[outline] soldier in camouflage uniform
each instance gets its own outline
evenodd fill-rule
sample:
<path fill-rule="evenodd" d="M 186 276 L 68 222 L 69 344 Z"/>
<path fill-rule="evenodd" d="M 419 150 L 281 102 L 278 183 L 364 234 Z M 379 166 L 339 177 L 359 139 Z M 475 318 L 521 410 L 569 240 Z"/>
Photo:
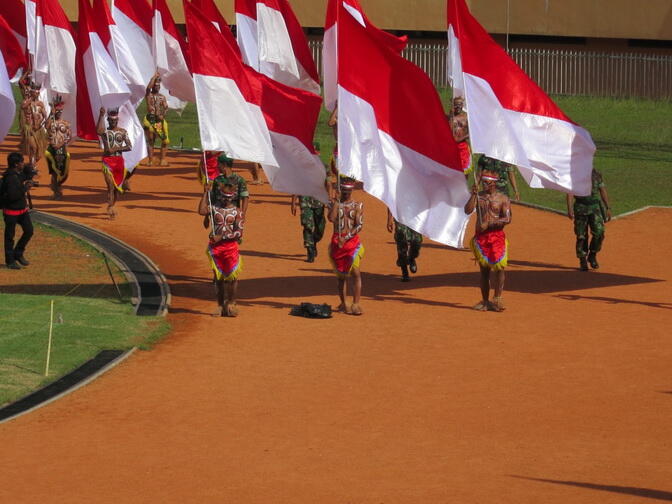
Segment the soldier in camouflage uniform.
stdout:
<path fill-rule="evenodd" d="M 580 271 L 588 271 L 588 263 L 594 269 L 599 269 L 599 264 L 595 256 L 601 249 L 605 234 L 605 222 L 611 221 L 611 213 L 606 188 L 601 173 L 593 168 L 592 175 L 592 190 L 590 196 L 578 197 L 568 194 L 567 199 L 568 217 L 574 221 L 574 231 L 576 235 L 576 254 L 580 262 Z M 588 234 L 588 228 L 593 236 L 589 245 Z"/>
<path fill-rule="evenodd" d="M 395 220 L 388 208 L 387 229 L 390 233 L 394 232 L 394 237 L 397 248 L 398 258 L 396 264 L 401 268 L 402 276 L 401 282 L 406 282 L 410 281 L 409 272 L 413 273 L 417 273 L 417 265 L 416 260 L 419 254 L 423 238 L 421 234 Z"/>
<path fill-rule="evenodd" d="M 511 197 L 509 190 L 509 182 L 514 192 L 514 199 L 519 202 L 520 196 L 517 185 L 514 166 L 508 163 L 482 155 L 478 158 L 478 164 L 479 172 L 488 171 L 498 173 L 499 179 L 496 183 L 497 190 L 509 197 Z"/>
<path fill-rule="evenodd" d="M 317 244 L 322 238 L 324 234 L 326 222 L 325 213 L 325 205 L 315 198 L 308 196 L 302 196 L 292 195 L 291 208 L 292 215 L 296 216 L 297 203 L 297 199 L 300 207 L 300 218 L 303 229 L 303 234 L 304 246 L 307 251 L 307 262 L 312 263 L 317 255 Z"/>

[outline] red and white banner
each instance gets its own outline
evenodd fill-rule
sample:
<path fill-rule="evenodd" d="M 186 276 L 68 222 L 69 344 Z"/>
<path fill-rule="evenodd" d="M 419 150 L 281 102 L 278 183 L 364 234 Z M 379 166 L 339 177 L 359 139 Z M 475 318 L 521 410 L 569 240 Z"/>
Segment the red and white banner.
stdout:
<path fill-rule="evenodd" d="M 313 197 L 325 203 L 329 202 L 325 186 L 326 172 L 324 165 L 314 148 L 313 141 L 322 102 L 321 97 L 308 91 L 282 84 L 262 74 L 254 72 L 261 85 L 262 92 L 261 107 L 272 141 L 273 153 L 278 165 L 261 165 L 272 187 L 277 191 Z"/>
<path fill-rule="evenodd" d="M 195 102 L 194 83 L 190 71 L 188 61 L 188 50 L 186 42 L 176 28 L 173 17 L 167 5 L 165 0 L 153 0 L 152 5 L 153 14 L 152 27 L 152 49 L 154 64 L 153 68 L 158 70 L 162 78 L 162 83 L 168 90 L 170 94 L 184 101 Z"/>
<path fill-rule="evenodd" d="M 79 0 L 78 43 L 78 126 L 77 133 L 79 137 L 92 140 L 99 138 L 97 132 L 97 121 L 101 107 L 108 109 L 118 109 L 130 100 L 130 91 L 126 83 L 116 67 L 95 27 L 93 16 L 88 0 Z"/>
<path fill-rule="evenodd" d="M 139 68 L 132 49 L 113 19 L 106 0 L 93 0 L 93 11 L 95 15 L 94 19 L 95 27 L 107 50 L 128 86 L 131 93 L 131 101 L 133 105 L 137 107 L 144 97 L 147 84 L 150 81 L 145 81 L 143 74 Z"/>
<path fill-rule="evenodd" d="M 217 28 L 191 3 L 185 1 L 185 18 L 188 36 L 192 46 L 192 65 L 201 140 L 203 150 L 222 151 L 232 158 L 277 166 L 272 150 L 270 135 L 260 107 L 261 92 L 258 88 L 258 82 L 250 81 L 241 60 L 233 48 L 231 48 Z"/>
<path fill-rule="evenodd" d="M 236 0 L 236 15 L 238 35 L 238 42 L 242 50 L 243 61 L 253 68 L 281 83 L 306 90 L 318 95 L 321 91 L 318 72 L 302 28 L 287 0 Z"/>
<path fill-rule="evenodd" d="M 338 105 L 339 172 L 362 181 L 366 191 L 384 202 L 398 221 L 436 241 L 455 247 L 461 246 L 468 220 L 463 208 L 469 197 L 457 147 L 438 95 L 429 77 L 419 68 L 402 57 L 373 30 L 361 24 L 341 6 L 338 24 Z"/>
<path fill-rule="evenodd" d="M 10 129 L 14 119 L 16 108 L 15 102 L 10 82 L 10 76 L 16 75 L 22 67 L 26 66 L 25 52 L 21 46 L 8 22 L 0 14 L 0 142 L 2 142 Z"/>
<path fill-rule="evenodd" d="M 39 0 L 36 7 L 36 16 L 34 25 L 36 34 L 35 39 L 34 66 L 33 78 L 44 87 L 41 96 L 48 110 L 48 102 L 57 94 L 62 96 L 65 103 L 63 111 L 63 118 L 71 122 L 74 126 L 76 122 L 76 104 L 77 82 L 75 67 L 76 55 L 75 35 L 71 25 L 59 3 L 58 0 Z M 31 29 L 31 21 L 27 15 L 27 29 Z M 26 4 L 27 13 L 33 8 L 29 6 L 30 0 Z M 28 42 L 30 50 L 31 36 L 29 32 Z"/>
<path fill-rule="evenodd" d="M 536 83 L 532 81 L 491 37 L 471 14 L 463 0 L 448 0 L 449 77 L 453 83 L 454 96 L 464 96 L 468 115 L 472 150 L 515 165 L 531 187 L 542 187 L 580 195 L 591 194 L 591 176 L 595 146 L 589 133 L 565 115 L 562 111 Z"/>
<path fill-rule="evenodd" d="M 337 26 L 339 7 L 342 4 L 346 11 L 363 26 L 370 28 L 370 34 L 382 44 L 388 46 L 393 50 L 399 53 L 407 46 L 407 36 L 397 37 L 374 26 L 364 13 L 358 0 L 329 0 L 327 7 L 323 43 L 323 58 L 322 63 L 325 107 L 331 112 L 335 109 L 337 97 L 337 80 L 338 64 L 337 41 Z"/>

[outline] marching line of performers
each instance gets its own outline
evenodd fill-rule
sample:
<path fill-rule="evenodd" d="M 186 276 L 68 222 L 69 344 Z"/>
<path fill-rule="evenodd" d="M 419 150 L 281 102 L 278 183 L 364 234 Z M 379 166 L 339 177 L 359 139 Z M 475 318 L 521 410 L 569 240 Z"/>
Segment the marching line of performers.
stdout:
<path fill-rule="evenodd" d="M 363 203 L 351 198 L 356 181 L 338 174 L 337 165 L 338 151 L 336 146 L 329 165 L 325 170 L 325 187 L 329 196 L 328 205 L 310 196 L 293 195 L 289 206 L 294 217 L 299 207 L 307 263 L 313 263 L 318 253 L 317 245 L 324 235 L 327 219 L 335 226 L 329 247 L 329 257 L 338 277 L 339 311 L 361 316 L 361 285 L 360 262 L 365 252 L 358 235 L 363 225 Z M 242 263 L 238 248 L 242 239 L 249 194 L 245 179 L 233 172 L 233 160 L 223 153 L 205 151 L 198 167 L 198 175 L 204 186 L 204 192 L 198 207 L 206 228 L 212 227 L 208 253 L 218 289 L 218 313 L 223 316 L 237 316 L 236 291 Z M 476 233 L 469 244 L 480 267 L 482 299 L 474 306 L 475 310 L 500 312 L 505 309 L 502 297 L 509 248 L 503 228 L 511 222 L 510 186 L 516 201 L 520 200 L 514 166 L 481 154 L 477 159 L 477 171 L 465 212 L 477 214 Z M 43 156 L 47 158 L 54 200 L 63 198 L 62 186 L 68 177 L 70 156 L 67 148 L 73 139 L 70 123 L 61 118 L 64 103 L 60 96 L 54 97 L 49 115 L 39 98 L 40 86 L 31 80 L 29 73 L 24 73 L 19 82 L 23 98 L 20 109 L 21 150 L 33 167 Z M 582 197 L 567 195 L 568 217 L 573 220 L 576 237 L 576 253 L 581 271 L 600 268 L 597 257 L 605 237 L 604 223 L 612 219 L 608 196 L 602 175 L 593 168 L 591 196 Z M 132 174 L 126 169 L 122 153 L 132 150 L 131 141 L 125 129 L 118 126 L 118 110 L 101 108 L 97 124 L 103 152 L 102 165 L 107 191 L 107 212 L 110 220 L 117 216 L 115 206 L 120 193 L 130 190 L 129 181 Z M 168 166 L 165 157 L 169 140 L 166 116 L 168 106 L 166 97 L 160 93 L 161 79 L 157 72 L 146 88 L 147 113 L 142 121 L 148 148 L 147 166 L 154 164 L 155 143 L 160 142 L 159 166 Z M 394 219 L 388 209 L 387 230 L 394 235 L 397 252 L 397 265 L 401 271 L 401 282 L 411 281 L 409 273 L 416 273 L 423 236 Z M 464 110 L 464 99 L 458 95 L 452 102 L 452 108 L 446 117 L 458 147 L 466 177 L 474 170 L 467 114 Z M 337 145 L 338 111 L 336 106 L 328 121 Z M 259 164 L 251 164 L 252 184 L 261 184 Z M 9 237 L 5 229 L 5 251 L 13 246 L 13 226 Z M 353 295 L 352 304 L 346 301 L 348 278 Z M 494 291 L 490 300 L 491 284 Z"/>

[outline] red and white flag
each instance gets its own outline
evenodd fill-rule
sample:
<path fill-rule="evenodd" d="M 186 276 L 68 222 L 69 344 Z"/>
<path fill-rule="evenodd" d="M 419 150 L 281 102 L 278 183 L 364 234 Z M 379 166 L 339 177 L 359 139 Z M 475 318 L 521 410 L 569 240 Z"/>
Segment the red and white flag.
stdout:
<path fill-rule="evenodd" d="M 249 80 L 245 67 L 233 48 L 231 48 L 217 28 L 194 6 L 189 2 L 184 2 L 185 18 L 188 36 L 192 47 L 192 66 L 201 141 L 203 150 L 224 152 L 231 158 L 278 166 L 272 151 L 270 135 L 261 110 L 259 83 Z"/>
<path fill-rule="evenodd" d="M 358 0 L 329 0 L 327 7 L 323 43 L 323 58 L 322 63 L 325 107 L 331 112 L 335 109 L 337 97 L 337 81 L 338 63 L 337 40 L 337 30 L 339 7 L 342 4 L 346 11 L 363 26 L 370 29 L 369 33 L 383 45 L 387 45 L 393 50 L 399 53 L 407 46 L 407 36 L 397 37 L 374 26 L 367 17 L 361 7 Z"/>
<path fill-rule="evenodd" d="M 146 0 L 112 0 L 111 12 L 113 20 L 121 37 L 125 40 L 132 51 L 131 55 L 140 73 L 140 81 L 146 89 L 156 69 L 152 52 L 152 9 Z M 130 73 L 126 78 L 131 79 Z"/>
<path fill-rule="evenodd" d="M 384 202 L 398 221 L 436 241 L 455 247 L 461 246 L 468 220 L 463 208 L 469 197 L 457 147 L 438 95 L 429 77 L 419 68 L 402 57 L 369 27 L 365 27 L 341 6 L 338 23 L 338 105 L 339 171 L 362 181 L 366 191 Z"/>
<path fill-rule="evenodd" d="M 591 194 L 591 176 L 595 146 L 589 133 L 569 118 L 535 82 L 531 80 L 491 37 L 471 14 L 463 0 L 448 0 L 449 77 L 453 84 L 454 96 L 464 96 L 468 117 L 472 150 L 515 165 L 531 187 L 542 187 L 580 195 Z"/>
<path fill-rule="evenodd" d="M 131 92 L 131 103 L 135 106 L 139 105 L 145 95 L 145 91 L 149 81 L 145 81 L 144 76 L 139 67 L 131 47 L 112 17 L 111 12 L 106 0 L 93 0 L 93 8 L 95 28 L 123 78 L 126 82 Z"/>
<path fill-rule="evenodd" d="M 278 82 L 294 87 L 300 88 L 318 95 L 321 91 L 318 72 L 302 28 L 287 0 L 238 0 L 235 5 L 251 15 L 241 13 L 241 21 L 246 28 L 239 31 L 239 41 L 244 49 L 245 61 L 257 62 L 249 65 Z M 255 47 L 258 54 L 249 54 Z"/>
<path fill-rule="evenodd" d="M 257 16 L 256 0 L 235 0 L 234 4 L 236 24 L 237 42 L 241 52 L 243 62 L 251 67 L 255 70 L 259 71 L 259 60 Z"/>
<path fill-rule="evenodd" d="M 217 7 L 213 0 L 192 0 L 192 2 L 213 24 L 222 34 L 231 47 L 240 55 L 240 49 L 232 33 L 228 23 Z"/>
<path fill-rule="evenodd" d="M 43 86 L 43 91 L 48 92 L 48 97 L 40 95 L 48 109 L 48 101 L 53 98 L 55 94 L 61 95 L 65 103 L 63 111 L 63 118 L 76 125 L 76 107 L 77 82 L 76 71 L 76 49 L 74 31 L 58 0 L 38 0 L 36 10 L 36 33 L 34 65 L 34 79 Z M 30 22 L 27 15 L 27 24 L 30 29 Z"/>
<path fill-rule="evenodd" d="M 21 0 L 5 0 L 0 3 L 0 16 L 3 16 L 17 40 L 22 52 L 25 52 L 27 48 L 27 43 L 26 8 L 24 4 Z"/>
<path fill-rule="evenodd" d="M 16 75 L 20 69 L 26 66 L 25 51 L 22 50 L 20 43 L 17 39 L 14 32 L 4 17 L 0 15 L 0 142 L 3 141 L 13 122 L 16 109 L 16 107 L 10 82 L 10 76 Z"/>
<path fill-rule="evenodd" d="M 118 109 L 130 100 L 130 90 L 107 51 L 105 44 L 96 30 L 89 0 L 79 0 L 78 43 L 77 61 L 78 65 L 78 115 L 77 128 L 78 136 L 85 139 L 98 140 L 97 127 L 97 121 L 101 107 L 108 109 Z"/>
<path fill-rule="evenodd" d="M 158 69 L 162 79 L 162 83 L 168 90 L 170 94 L 184 101 L 195 102 L 194 83 L 189 69 L 187 44 L 177 29 L 172 15 L 165 0 L 152 0 L 153 15 L 152 26 L 152 50 L 154 62 L 154 69 Z"/>
<path fill-rule="evenodd" d="M 321 97 L 311 92 L 282 84 L 262 74 L 255 72 L 262 89 L 261 107 L 271 138 L 276 165 L 262 164 L 264 171 L 272 186 L 276 191 L 313 197 L 325 203 L 329 202 L 325 186 L 326 173 L 324 165 L 314 148 L 313 140 L 322 102 Z"/>

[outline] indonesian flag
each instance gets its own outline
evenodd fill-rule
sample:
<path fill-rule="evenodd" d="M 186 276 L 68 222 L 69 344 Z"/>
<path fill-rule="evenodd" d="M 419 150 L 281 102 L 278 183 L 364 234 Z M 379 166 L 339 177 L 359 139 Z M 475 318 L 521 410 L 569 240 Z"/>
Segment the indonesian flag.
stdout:
<path fill-rule="evenodd" d="M 269 77 L 256 72 L 256 77 L 261 84 L 262 93 L 261 108 L 269 130 L 277 165 L 261 165 L 273 188 L 277 191 L 314 197 L 325 203 L 329 202 L 325 186 L 326 173 L 324 165 L 314 149 L 313 140 L 322 102 L 321 97 L 311 92 L 288 86 L 273 80 Z"/>
<path fill-rule="evenodd" d="M 270 135 L 261 110 L 260 91 L 253 87 L 259 84 L 249 80 L 245 68 L 234 50 L 226 42 L 223 36 L 199 10 L 189 2 L 184 2 L 185 16 L 188 36 L 192 46 L 192 66 L 202 148 L 205 150 L 225 152 L 229 157 L 248 161 L 277 166 L 272 150 Z"/>
<path fill-rule="evenodd" d="M 0 142 L 2 142 L 11 127 L 16 109 L 15 103 L 10 82 L 10 76 L 16 75 L 22 67 L 26 66 L 25 52 L 21 49 L 21 45 L 7 21 L 0 14 Z"/>
<path fill-rule="evenodd" d="M 19 0 L 4 0 L 0 5 L 0 16 L 4 17 L 4 18 L 14 35 L 19 44 L 21 52 L 25 53 L 27 48 L 27 33 L 25 5 Z"/>
<path fill-rule="evenodd" d="M 78 92 L 77 96 L 78 110 L 77 132 L 79 137 L 91 140 L 98 140 L 97 121 L 101 107 L 108 109 L 119 108 L 130 100 L 130 90 L 107 51 L 103 41 L 95 29 L 91 8 L 87 0 L 79 0 L 78 45 Z"/>
<path fill-rule="evenodd" d="M 234 9 L 235 7 L 236 28 L 238 45 L 242 54 L 242 58 L 243 62 L 251 67 L 255 70 L 259 71 L 259 56 L 257 26 L 257 17 L 256 0 L 235 0 Z"/>
<path fill-rule="evenodd" d="M 95 27 L 107 50 L 128 86 L 131 92 L 131 101 L 136 107 L 141 102 L 145 95 L 145 91 L 149 80 L 145 80 L 143 73 L 142 73 L 134 56 L 134 52 L 112 17 L 111 13 L 106 0 L 93 0 L 93 10 L 96 14 L 94 19 Z"/>
<path fill-rule="evenodd" d="M 187 60 L 188 54 L 186 43 L 177 29 L 170 11 L 165 0 L 153 0 L 152 5 L 153 14 L 152 27 L 152 50 L 154 63 L 153 68 L 158 70 L 162 78 L 163 84 L 168 90 L 170 94 L 184 101 L 195 102 L 194 85 Z"/>
<path fill-rule="evenodd" d="M 247 29 L 240 29 L 239 34 L 239 41 L 244 49 L 244 59 L 255 69 L 281 83 L 306 90 L 318 95 L 321 93 L 318 73 L 303 30 L 287 0 L 237 0 L 236 7 L 241 7 L 240 20 Z M 248 54 L 256 48 L 258 54 Z"/>
<path fill-rule="evenodd" d="M 362 25 L 370 29 L 369 33 L 381 43 L 387 45 L 397 53 L 401 53 L 407 44 L 407 36 L 397 37 L 374 26 L 366 16 L 361 7 L 358 0 L 329 0 L 327 7 L 323 43 L 323 79 L 325 106 L 329 111 L 333 111 L 336 105 L 337 95 L 337 74 L 338 70 L 337 37 L 337 25 L 339 8 L 341 4 L 348 13 Z"/>
<path fill-rule="evenodd" d="M 461 246 L 468 218 L 463 209 L 469 197 L 457 147 L 439 97 L 429 77 L 418 67 L 406 60 L 380 38 L 372 29 L 361 24 L 341 6 L 338 24 L 338 107 L 339 169 L 342 173 L 363 181 L 365 190 L 385 203 L 398 221 L 436 241 L 455 247 Z"/>
<path fill-rule="evenodd" d="M 74 31 L 58 0 L 39 0 L 37 4 L 36 16 L 36 38 L 34 76 L 35 80 L 43 85 L 43 89 L 48 91 L 48 99 L 45 105 L 48 109 L 48 101 L 57 94 L 62 96 L 65 103 L 62 117 L 71 122 L 74 128 L 77 116 L 76 107 L 77 85 L 76 69 L 76 49 Z"/>
<path fill-rule="evenodd" d="M 494 42 L 484 29 L 469 12 L 464 0 L 448 0 L 449 76 L 453 84 L 455 96 L 463 95 L 468 115 L 471 145 L 474 151 L 518 166 L 521 174 L 532 187 L 543 187 L 583 196 L 591 193 L 591 176 L 595 146 L 589 133 L 570 119 L 516 64 L 499 45 Z"/>
<path fill-rule="evenodd" d="M 213 0 L 192 0 L 192 4 L 201 10 L 202 14 L 210 20 L 213 24 L 222 34 L 231 47 L 240 55 L 240 49 L 232 33 L 228 23 L 215 4 Z"/>

